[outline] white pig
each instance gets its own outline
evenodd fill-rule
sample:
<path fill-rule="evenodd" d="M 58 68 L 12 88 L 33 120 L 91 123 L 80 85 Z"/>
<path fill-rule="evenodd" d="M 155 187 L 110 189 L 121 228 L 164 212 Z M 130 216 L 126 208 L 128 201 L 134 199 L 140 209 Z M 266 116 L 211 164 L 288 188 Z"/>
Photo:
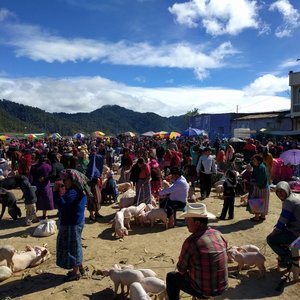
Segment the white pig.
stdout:
<path fill-rule="evenodd" d="M 167 229 L 168 223 L 167 219 L 167 215 L 164 209 L 160 208 L 156 208 L 158 209 L 153 209 L 150 211 L 145 213 L 144 221 L 145 219 L 145 221 L 149 220 L 151 224 L 151 226 L 152 228 L 156 220 L 161 220 L 164 224 L 166 229 Z"/>
<path fill-rule="evenodd" d="M 238 263 L 238 271 L 241 271 L 244 265 L 248 265 L 250 266 L 254 265 L 258 268 L 260 272 L 260 276 L 263 277 L 265 274 L 266 270 L 264 264 L 266 259 L 265 258 L 260 252 L 248 252 L 242 253 L 235 249 L 229 249 L 227 252 L 232 259 Z"/>
<path fill-rule="evenodd" d="M 139 282 L 135 282 L 130 285 L 130 300 L 151 300 L 150 296 L 148 296 L 148 295 L 142 286 Z"/>
<path fill-rule="evenodd" d="M 139 271 L 134 269 L 121 269 L 111 268 L 110 270 L 106 270 L 102 271 L 103 275 L 105 276 L 109 276 L 114 283 L 114 297 L 118 296 L 117 295 L 118 289 L 121 284 L 121 290 L 123 294 L 124 292 L 124 286 L 127 286 L 127 290 L 129 293 L 129 286 L 134 282 L 141 282 L 144 277 L 142 273 L 142 272 Z"/>
<path fill-rule="evenodd" d="M 167 300 L 166 283 L 162 280 L 158 278 L 154 277 L 146 277 L 148 278 L 144 278 L 141 282 L 141 284 L 146 292 L 151 294 L 157 296 L 159 300 Z"/>

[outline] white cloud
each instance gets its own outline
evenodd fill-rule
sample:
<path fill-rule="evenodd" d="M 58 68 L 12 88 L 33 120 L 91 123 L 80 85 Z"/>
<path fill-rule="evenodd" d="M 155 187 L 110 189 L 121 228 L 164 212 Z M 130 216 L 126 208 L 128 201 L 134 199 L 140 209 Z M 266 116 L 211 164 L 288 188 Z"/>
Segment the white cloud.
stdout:
<path fill-rule="evenodd" d="M 207 33 L 214 36 L 226 34 L 235 35 L 246 29 L 251 28 L 255 29 L 259 27 L 259 23 L 257 12 L 258 9 L 256 1 L 246 0 L 221 0 L 223 1 L 215 0 L 192 0 L 188 2 L 176 3 L 171 7 L 169 7 L 169 12 L 176 16 L 176 21 L 180 24 L 192 28 L 198 27 L 200 25 L 204 27 Z"/>
<path fill-rule="evenodd" d="M 5 77 L 0 78 L 0 92 L 2 98 L 24 104 L 40 108 L 49 112 L 65 112 L 69 113 L 84 112 L 89 112 L 108 104 L 116 104 L 129 109 L 140 112 L 154 112 L 162 116 L 181 115 L 197 107 L 201 113 L 211 113 L 234 112 L 238 104 L 240 112 L 257 112 L 286 109 L 290 109 L 290 99 L 283 97 L 275 96 L 275 94 L 288 89 L 288 79 L 284 78 L 276 77 L 272 75 L 265 75 L 255 81 L 243 90 L 237 90 L 218 87 L 196 88 L 198 87 L 178 87 L 146 88 L 127 86 L 123 84 L 99 77 L 82 77 L 55 79 L 49 78 L 24 78 L 12 79 Z"/>
<path fill-rule="evenodd" d="M 270 11 L 273 11 L 278 10 L 278 12 L 282 14 L 283 18 L 283 24 L 276 29 L 275 35 L 280 38 L 284 37 L 288 37 L 292 35 L 293 31 L 294 30 L 300 26 L 300 15 L 298 10 L 294 8 L 288 0 L 278 0 L 273 3 L 270 7 Z"/>
<path fill-rule="evenodd" d="M 210 48 L 206 45 L 196 45 L 185 42 L 170 44 L 152 45 L 148 43 L 133 43 L 126 41 L 120 41 L 116 43 L 103 42 L 91 39 L 76 38 L 70 39 L 64 38 L 41 29 L 37 26 L 23 25 L 15 23 L 4 23 L 2 27 L 0 25 L 0 34 L 2 33 L 6 44 L 15 48 L 16 57 L 26 57 L 36 61 L 44 61 L 50 63 L 56 62 L 64 63 L 69 61 L 73 62 L 82 61 L 89 61 L 119 65 L 123 65 L 153 67 L 161 67 L 185 69 L 189 69 L 193 70 L 198 78 L 202 79 L 208 76 L 210 69 L 215 69 L 220 68 L 226 64 L 226 58 L 239 52 L 229 42 L 225 42 L 214 48 Z"/>
<path fill-rule="evenodd" d="M 271 74 L 267 74 L 258 78 L 252 83 L 244 89 L 245 93 L 250 96 L 254 96 L 265 95 L 269 96 L 270 95 L 272 96 L 286 91 L 289 90 L 289 86 L 288 77 L 277 77 Z"/>

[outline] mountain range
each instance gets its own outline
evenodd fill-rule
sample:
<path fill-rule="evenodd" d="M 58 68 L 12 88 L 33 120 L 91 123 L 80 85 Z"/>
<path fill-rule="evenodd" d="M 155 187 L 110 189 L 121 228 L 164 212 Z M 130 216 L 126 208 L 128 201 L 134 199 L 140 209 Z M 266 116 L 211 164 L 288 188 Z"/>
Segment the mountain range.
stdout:
<path fill-rule="evenodd" d="M 164 117 L 154 113 L 140 113 L 115 105 L 106 105 L 89 113 L 76 113 L 72 114 L 64 113 L 50 113 L 38 108 L 16 103 L 8 100 L 0 100 L 0 134 L 15 133 L 33 133 L 41 132 L 50 133 L 57 132 L 64 136 L 70 136 L 78 132 L 88 134 L 97 131 L 102 131 L 107 135 L 117 135 L 129 131 L 137 133 L 141 133 L 149 131 L 176 131 L 180 132 L 188 127 L 188 119 L 187 115 Z"/>

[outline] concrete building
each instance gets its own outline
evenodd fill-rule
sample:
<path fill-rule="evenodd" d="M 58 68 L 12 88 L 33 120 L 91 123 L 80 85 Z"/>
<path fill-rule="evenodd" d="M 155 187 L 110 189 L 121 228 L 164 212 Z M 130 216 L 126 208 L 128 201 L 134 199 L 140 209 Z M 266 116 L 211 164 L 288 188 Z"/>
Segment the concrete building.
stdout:
<path fill-rule="evenodd" d="M 296 72 L 290 71 L 289 74 L 289 85 L 291 88 L 291 117 L 293 121 L 293 130 L 300 130 L 300 72 Z"/>

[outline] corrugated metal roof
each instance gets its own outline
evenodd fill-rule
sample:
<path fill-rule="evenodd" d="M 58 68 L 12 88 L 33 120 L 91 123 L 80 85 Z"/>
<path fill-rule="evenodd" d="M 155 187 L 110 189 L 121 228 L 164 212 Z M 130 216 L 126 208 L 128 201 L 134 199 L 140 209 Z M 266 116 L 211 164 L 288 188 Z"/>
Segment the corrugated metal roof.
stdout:
<path fill-rule="evenodd" d="M 234 119 L 237 120 L 244 120 L 257 119 L 261 119 L 274 118 L 279 116 L 281 114 L 259 114 L 255 115 L 249 115 Z"/>

